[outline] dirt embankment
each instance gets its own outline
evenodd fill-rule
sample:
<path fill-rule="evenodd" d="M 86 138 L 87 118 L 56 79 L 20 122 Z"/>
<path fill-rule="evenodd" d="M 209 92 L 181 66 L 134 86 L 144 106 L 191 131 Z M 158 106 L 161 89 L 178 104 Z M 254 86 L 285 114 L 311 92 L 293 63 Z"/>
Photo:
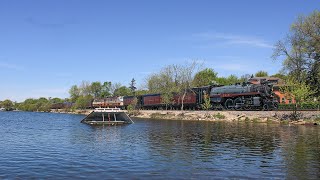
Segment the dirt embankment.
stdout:
<path fill-rule="evenodd" d="M 285 122 L 295 124 L 320 124 L 320 111 L 308 111 L 300 112 L 298 120 L 294 121 L 290 120 L 290 115 L 293 111 L 161 111 L 143 110 L 135 113 L 134 117 L 142 118 L 159 119 L 187 120 L 216 121 L 237 121 L 260 122 L 277 122 L 275 123 Z"/>
<path fill-rule="evenodd" d="M 176 111 L 154 110 L 139 110 L 141 111 L 129 112 L 130 116 L 140 118 L 156 119 L 177 120 L 187 120 L 210 121 L 234 121 L 257 122 L 268 122 L 279 123 L 302 124 L 320 124 L 320 111 L 307 111 L 299 112 L 298 120 L 293 121 L 291 118 L 292 111 Z M 76 110 L 72 111 L 58 110 L 52 110 L 51 112 L 57 113 L 80 114 L 87 115 L 91 113 L 92 109 L 86 110 Z"/>

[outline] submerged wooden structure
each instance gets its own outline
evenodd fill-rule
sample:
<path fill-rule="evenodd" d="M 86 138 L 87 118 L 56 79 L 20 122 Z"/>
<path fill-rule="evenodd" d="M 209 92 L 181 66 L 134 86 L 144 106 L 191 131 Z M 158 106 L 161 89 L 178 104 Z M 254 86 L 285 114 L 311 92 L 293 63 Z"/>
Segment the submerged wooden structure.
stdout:
<path fill-rule="evenodd" d="M 127 115 L 125 111 L 124 111 L 119 108 L 96 108 L 80 122 L 92 125 L 111 125 L 128 124 L 132 124 L 133 122 L 131 118 Z"/>

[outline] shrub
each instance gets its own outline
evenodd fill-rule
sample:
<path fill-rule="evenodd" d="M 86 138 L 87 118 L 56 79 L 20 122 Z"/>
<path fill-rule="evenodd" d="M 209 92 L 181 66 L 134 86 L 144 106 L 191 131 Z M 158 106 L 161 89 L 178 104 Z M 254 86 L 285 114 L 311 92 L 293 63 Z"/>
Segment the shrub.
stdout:
<path fill-rule="evenodd" d="M 218 119 L 225 119 L 225 115 L 218 113 L 216 114 L 215 114 L 212 116 Z"/>

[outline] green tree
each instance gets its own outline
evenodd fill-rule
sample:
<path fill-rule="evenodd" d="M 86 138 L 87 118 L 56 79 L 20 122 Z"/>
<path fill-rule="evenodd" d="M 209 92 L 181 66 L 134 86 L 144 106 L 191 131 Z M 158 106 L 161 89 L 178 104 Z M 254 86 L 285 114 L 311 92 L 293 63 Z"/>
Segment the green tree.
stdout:
<path fill-rule="evenodd" d="M 203 104 L 201 104 L 202 109 L 207 110 L 211 109 L 212 107 L 212 105 L 210 101 L 210 95 L 205 91 L 204 90 L 204 95 L 203 96 L 204 100 Z"/>
<path fill-rule="evenodd" d="M 3 108 L 4 108 L 8 111 L 13 109 L 14 107 L 14 105 L 12 101 L 8 99 L 7 99 L 3 101 L 2 104 Z"/>
<path fill-rule="evenodd" d="M 130 88 L 129 88 L 125 86 L 122 86 L 120 87 L 114 91 L 113 95 L 116 96 L 127 96 L 132 95 Z"/>
<path fill-rule="evenodd" d="M 296 21 L 292 25 L 290 31 L 285 40 L 279 42 L 274 46 L 276 47 L 273 56 L 274 60 L 280 57 L 283 59 L 283 66 L 288 75 L 291 76 L 299 82 L 306 82 L 310 87 L 313 91 L 315 96 L 320 96 L 320 35 L 320 13 L 317 9 L 308 16 L 302 16 L 298 17 Z"/>
<path fill-rule="evenodd" d="M 180 95 L 181 99 L 181 110 L 185 109 L 184 108 L 184 101 L 186 96 L 188 92 L 192 91 L 192 82 L 194 78 L 193 76 L 194 72 L 195 74 L 197 73 L 196 71 L 199 67 L 199 63 L 198 65 L 196 61 L 191 62 L 193 63 L 187 63 L 183 65 L 176 65 L 174 68 L 174 74 L 176 74 L 176 79 L 175 79 L 177 86 L 178 87 L 176 87 Z"/>
<path fill-rule="evenodd" d="M 130 86 L 129 87 L 132 93 L 132 94 L 136 94 L 135 93 L 136 88 L 137 90 L 135 80 L 133 77 L 130 83 Z"/>
<path fill-rule="evenodd" d="M 284 74 L 280 73 L 277 73 L 273 75 L 270 77 L 275 77 L 279 78 L 283 80 L 286 80 L 287 78 L 288 77 Z"/>
<path fill-rule="evenodd" d="M 71 102 L 77 102 L 75 101 L 79 98 L 80 94 L 80 89 L 76 86 L 78 85 L 73 85 L 70 89 L 69 91 L 70 97 Z"/>
<path fill-rule="evenodd" d="M 177 93 L 177 76 L 175 71 L 175 67 L 174 65 L 170 65 L 161 69 L 159 73 L 151 75 L 148 80 L 148 87 L 150 92 L 153 93 L 161 93 L 161 99 L 162 103 L 166 106 L 166 110 L 168 107 L 168 105 L 173 103 L 173 93 Z"/>
<path fill-rule="evenodd" d="M 111 84 L 110 88 L 110 92 L 113 96 L 117 96 L 113 93 L 115 93 L 115 91 L 121 87 L 122 87 L 121 83 L 114 83 L 112 84 Z"/>
<path fill-rule="evenodd" d="M 217 76 L 218 73 L 214 71 L 214 70 L 210 68 L 207 68 L 195 74 L 194 78 L 192 83 L 194 87 L 199 87 L 211 85 L 216 80 Z"/>
<path fill-rule="evenodd" d="M 288 98 L 294 98 L 295 100 L 295 107 L 293 110 L 294 117 L 298 117 L 297 114 L 297 106 L 301 105 L 302 103 L 307 101 L 310 100 L 310 96 L 314 93 L 310 86 L 305 82 L 301 82 L 293 77 L 289 78 L 285 81 L 285 86 L 281 87 L 281 91 L 283 91 L 287 97 Z"/>
<path fill-rule="evenodd" d="M 240 81 L 237 76 L 232 74 L 233 75 L 228 76 L 227 79 L 228 84 L 233 84 L 241 82 Z"/>
<path fill-rule="evenodd" d="M 89 94 L 92 94 L 94 98 L 97 98 L 101 96 L 102 90 L 102 86 L 100 82 L 98 81 L 94 82 L 92 82 L 90 87 L 91 89 L 91 93 Z"/>
<path fill-rule="evenodd" d="M 268 77 L 268 73 L 265 71 L 259 70 L 261 71 L 259 71 L 255 73 L 255 77 Z"/>
<path fill-rule="evenodd" d="M 54 98 L 50 99 L 50 103 L 54 104 L 55 103 L 63 103 L 64 101 L 65 100 L 55 97 L 57 98 Z"/>
<path fill-rule="evenodd" d="M 220 77 L 216 78 L 216 83 L 220 85 L 229 85 L 241 82 L 243 80 L 241 79 L 237 79 L 239 78 L 235 75 L 231 75 L 227 77 Z"/>
<path fill-rule="evenodd" d="M 82 81 L 79 87 L 80 93 L 80 95 L 84 96 L 93 95 L 91 85 L 92 84 L 88 81 Z"/>
<path fill-rule="evenodd" d="M 111 91 L 110 93 L 111 89 L 112 83 L 108 81 L 107 81 L 103 83 L 102 88 L 101 97 L 104 98 L 110 96 L 111 96 Z"/>
<path fill-rule="evenodd" d="M 86 109 L 91 103 L 93 99 L 94 98 L 90 95 L 86 95 L 88 96 L 80 96 L 75 103 L 75 107 L 78 109 Z"/>
<path fill-rule="evenodd" d="M 241 82 L 247 82 L 251 77 L 251 75 L 249 74 L 245 74 L 241 76 L 239 80 Z"/>
<path fill-rule="evenodd" d="M 188 92 L 192 91 L 192 83 L 194 78 L 194 74 L 197 74 L 196 70 L 199 69 L 199 64 L 195 63 L 197 62 L 194 62 L 190 63 L 186 63 L 183 65 L 170 65 L 163 68 L 161 70 L 159 73 L 153 74 L 147 79 L 148 87 L 150 93 L 159 93 L 163 94 L 162 103 L 166 105 L 172 103 L 172 94 L 174 94 L 178 95 L 181 101 L 181 108 L 183 111 L 185 97 Z"/>
<path fill-rule="evenodd" d="M 136 93 L 135 91 L 136 96 L 140 96 L 146 94 L 150 93 L 149 92 L 148 90 L 136 90 Z"/>

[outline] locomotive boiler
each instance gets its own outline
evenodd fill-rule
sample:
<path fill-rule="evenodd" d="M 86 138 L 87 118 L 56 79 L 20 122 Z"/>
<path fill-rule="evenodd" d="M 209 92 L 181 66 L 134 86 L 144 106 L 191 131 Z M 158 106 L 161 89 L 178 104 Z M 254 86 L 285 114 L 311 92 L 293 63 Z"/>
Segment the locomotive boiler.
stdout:
<path fill-rule="evenodd" d="M 212 104 L 214 108 L 222 108 L 230 110 L 231 109 L 239 110 L 241 109 L 248 110 L 253 109 L 268 110 L 277 109 L 278 105 L 277 99 L 276 99 L 272 90 L 272 84 L 267 83 L 255 84 L 246 83 L 226 86 L 216 87 L 211 88 L 210 95 L 210 99 Z"/>

